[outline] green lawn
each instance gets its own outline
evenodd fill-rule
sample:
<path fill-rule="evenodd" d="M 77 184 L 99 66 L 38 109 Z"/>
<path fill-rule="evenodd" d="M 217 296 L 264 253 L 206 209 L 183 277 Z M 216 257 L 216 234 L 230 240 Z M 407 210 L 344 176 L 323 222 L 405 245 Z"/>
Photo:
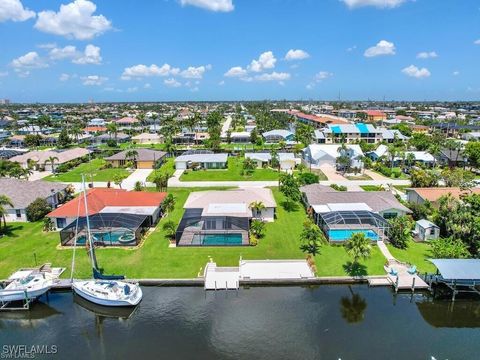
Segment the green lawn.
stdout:
<path fill-rule="evenodd" d="M 403 192 L 405 192 L 406 189 L 411 187 L 411 185 L 394 185 L 394 189 L 395 188 L 400 191 Z"/>
<path fill-rule="evenodd" d="M 412 264 L 417 266 L 418 271 L 422 273 L 425 272 L 435 272 L 435 268 L 434 265 L 426 260 L 428 258 L 433 258 L 430 251 L 430 247 L 429 243 L 409 241 L 407 249 L 404 250 L 398 249 L 389 244 L 387 246 L 390 251 L 394 257 L 401 261 Z"/>
<path fill-rule="evenodd" d="M 372 179 L 369 175 L 365 174 L 358 174 L 360 175 L 356 175 L 344 176 L 349 180 L 354 180 L 352 181 L 359 180 L 372 180 Z"/>
<path fill-rule="evenodd" d="M 113 181 L 113 177 L 118 174 L 124 178 L 128 177 L 130 173 L 126 170 L 121 168 L 116 168 L 100 169 L 106 163 L 104 159 L 94 159 L 87 163 L 83 163 L 78 166 L 67 172 L 49 176 L 43 179 L 48 181 L 69 182 L 81 182 L 81 175 L 85 173 L 85 179 L 88 183 L 88 181 Z"/>
<path fill-rule="evenodd" d="M 163 174 L 168 173 L 171 175 L 173 174 L 175 170 L 174 165 L 174 158 L 168 158 L 162 165 L 159 169 L 154 170 L 147 178 L 147 181 L 152 182 L 156 175 L 159 174 Z"/>
<path fill-rule="evenodd" d="M 154 232 L 148 236 L 141 247 L 133 250 L 113 248 L 103 248 L 96 251 L 99 264 L 105 268 L 106 273 L 122 273 L 131 278 L 194 278 L 211 257 L 219 266 L 237 266 L 241 255 L 244 259 L 303 259 L 304 255 L 299 248 L 299 236 L 306 216 L 303 207 L 299 206 L 295 211 L 288 212 L 281 206 L 284 198 L 277 188 L 272 189 L 278 205 L 276 222 L 267 224 L 265 237 L 259 240 L 259 245 L 250 247 L 218 247 L 168 248 L 169 242 L 162 229 L 162 224 L 169 219 L 178 223 L 183 213 L 182 206 L 191 191 L 198 191 L 207 189 L 171 188 L 169 190 L 176 199 L 175 210 L 166 218 L 162 219 Z M 15 223 L 9 224 L 7 236 L 0 238 L 0 279 L 5 278 L 20 267 L 35 266 L 35 254 L 38 265 L 49 261 L 54 265 L 70 268 L 72 249 L 56 249 L 59 242 L 58 232 L 42 233 L 42 222 L 38 223 Z M 343 247 L 325 245 L 316 257 L 317 272 L 320 276 L 347 275 L 344 266 L 349 260 Z M 75 277 L 88 278 L 91 274 L 86 251 L 82 248 L 77 250 Z M 382 274 L 384 260 L 375 246 L 369 260 L 364 263 L 367 267 L 365 271 L 369 274 Z M 64 276 L 68 277 L 71 270 L 67 270 Z"/>
<path fill-rule="evenodd" d="M 311 172 L 319 176 L 319 181 L 328 181 L 328 177 L 319 169 L 312 169 Z"/>
<path fill-rule="evenodd" d="M 402 180 L 406 180 L 410 179 L 410 177 L 402 171 L 400 176 L 398 178 L 393 176 L 388 177 L 380 172 L 376 170 L 372 169 L 370 170 L 380 175 L 388 178 Z M 394 167 L 393 170 L 397 169 L 401 170 L 402 169 L 398 167 Z"/>
<path fill-rule="evenodd" d="M 241 175 L 243 159 L 235 157 L 228 157 L 228 169 L 218 170 L 213 169 L 193 171 L 191 170 L 184 172 L 180 178 L 181 181 L 273 181 L 278 180 L 279 172 L 270 168 L 266 169 L 257 169 L 250 175 Z"/>
<path fill-rule="evenodd" d="M 374 191 L 384 191 L 384 188 L 382 186 L 376 185 L 360 185 L 360 189 L 361 188 L 365 191 L 369 192 Z"/>

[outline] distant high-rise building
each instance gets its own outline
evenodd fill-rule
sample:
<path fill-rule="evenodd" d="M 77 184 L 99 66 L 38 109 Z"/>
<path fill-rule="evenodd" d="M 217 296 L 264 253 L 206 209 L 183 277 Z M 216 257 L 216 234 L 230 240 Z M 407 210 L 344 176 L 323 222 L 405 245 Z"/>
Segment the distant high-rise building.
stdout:
<path fill-rule="evenodd" d="M 10 104 L 10 100 L 8 99 L 0 99 L 0 104 L 5 105 L 6 105 Z"/>

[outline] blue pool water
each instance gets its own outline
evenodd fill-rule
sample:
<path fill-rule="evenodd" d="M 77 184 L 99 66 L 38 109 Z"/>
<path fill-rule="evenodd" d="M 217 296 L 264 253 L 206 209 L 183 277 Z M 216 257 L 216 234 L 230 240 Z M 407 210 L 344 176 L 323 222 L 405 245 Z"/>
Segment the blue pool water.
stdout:
<path fill-rule="evenodd" d="M 135 237 L 133 233 L 129 232 L 122 231 L 120 232 L 96 232 L 92 234 L 93 242 L 98 242 L 108 244 L 116 245 L 129 243 L 135 241 Z M 80 245 L 85 244 L 86 238 L 85 236 L 80 236 L 77 240 L 77 244 Z"/>
<path fill-rule="evenodd" d="M 357 233 L 364 233 L 366 237 L 371 239 L 372 240 L 377 241 L 378 239 L 378 234 L 372 230 L 350 230 L 334 229 L 329 231 L 329 240 L 332 241 L 344 241 L 348 240 L 351 236 L 352 234 Z"/>
<path fill-rule="evenodd" d="M 206 245 L 226 246 L 231 245 L 242 245 L 242 234 L 207 234 L 205 235 L 195 235 L 192 242 L 193 244 Z"/>

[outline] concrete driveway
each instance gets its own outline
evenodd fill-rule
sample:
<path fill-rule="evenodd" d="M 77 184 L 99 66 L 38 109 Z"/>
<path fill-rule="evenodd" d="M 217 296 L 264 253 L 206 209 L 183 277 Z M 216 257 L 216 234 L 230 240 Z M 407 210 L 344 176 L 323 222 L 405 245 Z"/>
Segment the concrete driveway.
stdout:
<path fill-rule="evenodd" d="M 340 174 L 338 173 L 337 172 L 333 165 L 328 164 L 323 164 L 319 166 L 319 168 L 325 175 L 328 179 L 330 181 L 344 181 L 347 179 Z"/>
<path fill-rule="evenodd" d="M 139 181 L 142 185 L 146 185 L 147 181 L 147 177 L 153 172 L 153 169 L 136 169 L 132 174 L 122 181 L 122 188 L 127 190 L 131 190 L 135 187 L 135 183 Z"/>

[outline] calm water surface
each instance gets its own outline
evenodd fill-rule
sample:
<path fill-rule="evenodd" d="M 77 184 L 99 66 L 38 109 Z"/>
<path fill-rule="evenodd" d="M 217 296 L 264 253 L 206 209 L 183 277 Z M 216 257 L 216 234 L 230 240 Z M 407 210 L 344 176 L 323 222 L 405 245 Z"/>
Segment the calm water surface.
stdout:
<path fill-rule="evenodd" d="M 206 292 L 201 288 L 143 288 L 144 300 L 132 314 L 127 311 L 105 312 L 103 308 L 93 308 L 73 298 L 72 293 L 56 293 L 34 305 L 31 312 L 0 313 L 0 344 L 58 345 L 58 354 L 48 358 L 63 359 L 318 359 L 433 359 L 480 359 L 480 300 L 458 300 L 452 307 L 450 302 L 432 300 L 425 295 L 394 295 L 388 288 L 369 288 L 365 286 L 322 286 L 313 288 L 291 287 L 256 287 L 235 292 Z"/>

